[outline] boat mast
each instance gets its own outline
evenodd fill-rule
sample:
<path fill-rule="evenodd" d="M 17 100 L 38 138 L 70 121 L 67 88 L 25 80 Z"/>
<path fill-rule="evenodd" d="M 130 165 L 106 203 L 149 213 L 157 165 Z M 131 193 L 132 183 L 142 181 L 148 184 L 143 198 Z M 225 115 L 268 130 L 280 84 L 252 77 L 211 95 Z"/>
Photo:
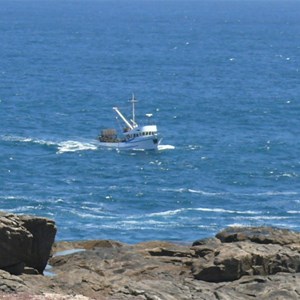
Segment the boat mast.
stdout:
<path fill-rule="evenodd" d="M 127 120 L 117 107 L 113 107 L 113 108 L 125 123 L 131 130 L 137 127 L 138 125 L 135 121 L 135 103 L 139 102 L 134 98 L 134 94 L 132 94 L 132 99 L 128 101 L 132 103 L 132 119 L 129 120 L 133 123 L 132 124 Z"/>
<path fill-rule="evenodd" d="M 132 120 L 131 120 L 133 124 L 134 127 L 138 125 L 137 124 L 135 121 L 135 103 L 139 102 L 134 98 L 134 94 L 132 94 L 132 99 L 130 101 L 132 104 Z"/>

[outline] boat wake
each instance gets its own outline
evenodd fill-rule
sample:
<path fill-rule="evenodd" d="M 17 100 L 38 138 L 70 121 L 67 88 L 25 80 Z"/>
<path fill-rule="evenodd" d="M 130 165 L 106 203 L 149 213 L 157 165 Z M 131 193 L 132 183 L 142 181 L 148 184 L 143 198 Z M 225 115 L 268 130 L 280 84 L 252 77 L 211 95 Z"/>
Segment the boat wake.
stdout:
<path fill-rule="evenodd" d="M 22 143 L 35 144 L 43 146 L 47 146 L 56 148 L 56 152 L 57 154 L 61 154 L 69 152 L 73 152 L 91 150 L 96 150 L 98 149 L 97 145 L 89 140 L 85 141 L 70 140 L 62 141 L 54 141 L 28 137 L 12 136 L 1 136 L 1 140 L 3 141 L 15 143 Z"/>
<path fill-rule="evenodd" d="M 58 141 L 42 139 L 37 138 L 17 136 L 11 135 L 1 136 L 0 140 L 7 142 L 18 143 L 22 143 L 35 144 L 45 146 L 54 147 L 57 149 L 56 153 L 61 154 L 71 152 L 83 151 L 92 150 L 97 150 L 99 145 L 95 142 L 90 140 L 74 140 Z M 159 145 L 158 148 L 159 151 L 171 150 L 175 149 L 175 146 L 171 145 Z"/>
<path fill-rule="evenodd" d="M 9 136 L 1 136 L 1 140 L 4 141 L 8 142 L 21 143 L 29 143 L 43 145 L 51 146 L 56 145 L 56 143 L 52 141 L 48 141 L 36 138 L 25 137 L 17 136 L 13 136 L 7 135 Z"/>
<path fill-rule="evenodd" d="M 58 149 L 57 153 L 60 154 L 68 152 L 73 152 L 91 150 L 97 150 L 97 146 L 95 144 L 88 142 L 83 142 L 71 140 L 67 141 L 64 141 L 59 143 L 58 145 Z"/>

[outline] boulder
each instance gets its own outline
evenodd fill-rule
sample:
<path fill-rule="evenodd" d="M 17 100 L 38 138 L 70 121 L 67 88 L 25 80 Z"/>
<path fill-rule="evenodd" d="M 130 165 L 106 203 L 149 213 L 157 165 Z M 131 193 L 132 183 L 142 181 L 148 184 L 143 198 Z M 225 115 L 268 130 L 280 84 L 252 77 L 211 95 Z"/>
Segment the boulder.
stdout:
<path fill-rule="evenodd" d="M 236 280 L 246 275 L 272 275 L 280 272 L 293 273 L 300 272 L 300 253 L 299 249 L 300 239 L 300 234 L 292 231 L 265 227 L 259 228 L 240 228 L 229 228 L 215 235 L 222 243 L 212 243 L 211 238 L 198 246 L 199 243 L 194 243 L 195 252 L 200 254 L 199 260 L 192 261 L 192 270 L 193 276 L 197 279 L 212 282 L 219 282 Z"/>
<path fill-rule="evenodd" d="M 191 245 L 179 245 L 168 242 L 158 241 L 153 241 L 132 245 L 125 244 L 108 240 L 103 241 L 61 242 L 56 243 L 53 249 L 57 251 L 49 261 L 51 268 L 48 276 L 23 274 L 17 277 L 5 272 L 0 281 L 0 299 L 2 292 L 16 292 L 17 297 L 7 299 L 65 299 L 76 299 L 119 300 L 175 300 L 179 299 L 186 300 L 196 299 L 201 300 L 237 300 L 241 299 L 250 300 L 285 299 L 298 300 L 300 295 L 300 245 L 298 241 L 299 233 L 285 231 L 285 238 L 281 236 L 282 232 L 275 229 L 257 228 L 247 230 L 236 228 L 236 232 L 232 231 L 230 235 L 235 236 L 230 243 L 226 238 L 213 238 L 196 241 Z M 23 228 L 30 228 L 22 223 Z"/>
<path fill-rule="evenodd" d="M 19 292 L 29 291 L 29 288 L 22 279 L 17 276 L 11 274 L 5 271 L 1 270 L 0 271 L 0 292 L 8 293 Z"/>
<path fill-rule="evenodd" d="M 26 266 L 37 269 L 39 273 L 42 273 L 47 263 L 56 232 L 56 228 L 54 222 L 45 218 L 41 218 L 32 216 L 19 216 L 12 214 L 0 213 L 0 268 L 16 275 L 21 274 Z"/>
<path fill-rule="evenodd" d="M 240 241 L 250 241 L 254 243 L 265 244 L 278 244 L 283 245 L 294 244 L 300 244 L 300 233 L 296 232 L 286 229 L 282 229 L 270 227 L 229 227 L 217 234 L 216 237 L 223 243 L 230 243 Z"/>
<path fill-rule="evenodd" d="M 26 215 L 22 215 L 24 216 L 19 216 L 22 226 L 26 228 L 32 235 L 32 242 L 30 251 L 30 255 L 26 256 L 25 262 L 26 266 L 31 267 L 35 269 L 42 274 L 47 264 L 50 254 L 52 246 L 54 242 L 56 233 L 56 229 L 55 222 L 49 219 L 40 217 L 34 217 Z"/>

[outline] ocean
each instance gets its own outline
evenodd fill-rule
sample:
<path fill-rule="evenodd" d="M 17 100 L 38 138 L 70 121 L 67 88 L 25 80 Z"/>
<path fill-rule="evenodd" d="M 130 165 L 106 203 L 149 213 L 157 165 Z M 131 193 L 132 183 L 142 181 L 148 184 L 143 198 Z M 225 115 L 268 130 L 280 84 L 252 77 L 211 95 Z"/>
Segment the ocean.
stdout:
<path fill-rule="evenodd" d="M 111 239 L 129 243 L 153 240 L 163 240 L 184 243 L 211 236 L 229 226 L 272 226 L 300 231 L 300 38 L 300 2 L 295 0 L 211 0 L 196 1 L 188 0 L 1 0 L 0 17 L 1 48 L 0 65 L 0 210 L 20 214 L 29 214 L 54 219 L 58 228 L 56 240 Z M 163 138 L 159 151 L 119 151 L 99 148 L 97 137 L 102 128 L 118 127 L 112 106 L 118 106 L 127 117 L 130 112 L 130 100 L 133 93 L 138 100 L 136 119 L 143 121 L 145 114 L 151 113 Z"/>

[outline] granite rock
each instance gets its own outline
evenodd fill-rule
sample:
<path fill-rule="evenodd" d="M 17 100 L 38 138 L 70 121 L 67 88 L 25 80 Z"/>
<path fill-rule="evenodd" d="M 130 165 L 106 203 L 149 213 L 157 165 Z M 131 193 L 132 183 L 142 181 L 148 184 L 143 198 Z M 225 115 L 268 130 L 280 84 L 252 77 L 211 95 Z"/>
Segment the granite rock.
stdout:
<path fill-rule="evenodd" d="M 56 230 L 55 223 L 49 219 L 31 216 L 19 216 L 12 214 L 7 214 L 0 212 L 0 269 L 8 271 L 9 273 L 17 275 L 22 273 L 26 267 L 34 268 L 40 273 L 42 273 L 46 265 L 50 255 L 51 248 L 55 238 Z"/>
<path fill-rule="evenodd" d="M 181 245 L 160 241 L 147 242 L 131 245 L 109 240 L 103 240 L 68 242 L 58 242 L 52 247 L 53 255 L 47 268 L 47 277 L 30 271 L 19 276 L 14 276 L 4 271 L 0 271 L 0 299 L 22 299 L 61 300 L 73 299 L 92 300 L 188 300 L 197 299 L 201 300 L 274 299 L 300 299 L 300 233 L 278 229 L 264 227 L 260 228 L 255 228 L 230 228 L 221 232 L 214 238 L 195 241 L 192 245 Z M 44 230 L 38 231 L 44 226 L 49 226 L 48 221 L 38 228 L 32 225 L 27 217 L 17 218 L 13 217 L 5 218 L 1 224 L 7 229 L 11 226 L 19 234 L 18 230 L 23 231 L 28 240 L 24 239 L 24 243 L 33 244 L 33 236 L 38 236 L 37 241 L 41 242 Z M 28 249 L 28 253 L 39 253 L 44 251 L 37 247 L 36 252 Z M 31 265 L 37 266 L 34 260 L 40 257 L 33 255 Z M 16 262 L 29 262 L 22 257 Z M 41 224 L 39 219 L 35 224 Z M 7 237 L 3 241 L 9 241 Z"/>

